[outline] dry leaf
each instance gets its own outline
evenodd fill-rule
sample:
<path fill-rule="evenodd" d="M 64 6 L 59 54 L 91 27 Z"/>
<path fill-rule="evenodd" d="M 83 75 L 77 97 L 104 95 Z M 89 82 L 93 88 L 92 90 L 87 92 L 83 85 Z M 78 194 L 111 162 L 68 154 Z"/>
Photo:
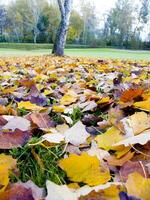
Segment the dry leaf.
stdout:
<path fill-rule="evenodd" d="M 150 98 L 144 101 L 137 102 L 133 104 L 136 108 L 138 108 L 142 110 L 150 111 Z"/>
<path fill-rule="evenodd" d="M 1 197 L 1 192 L 3 192 L 6 188 L 9 182 L 9 171 L 16 168 L 16 160 L 11 157 L 13 156 L 9 156 L 4 154 L 0 154 L 0 195 Z"/>
<path fill-rule="evenodd" d="M 150 178 L 145 178 L 138 173 L 134 172 L 136 173 L 133 173 L 128 176 L 128 181 L 127 179 L 126 185 L 127 191 L 129 195 L 132 195 L 143 200 L 149 200 L 150 198 Z"/>
<path fill-rule="evenodd" d="M 73 154 L 69 154 L 71 155 L 67 158 L 60 160 L 59 165 L 67 174 L 67 175 L 70 179 L 71 180 L 75 182 L 82 182 L 87 184 L 91 186 L 93 186 L 106 183 L 107 182 L 110 180 L 110 175 L 109 170 L 105 167 L 101 166 L 99 160 L 96 156 L 90 156 L 86 153 L 82 153 L 80 156 Z"/>
<path fill-rule="evenodd" d="M 24 108 L 28 110 L 37 111 L 39 111 L 45 109 L 45 108 L 38 106 L 35 104 L 33 104 L 29 101 L 22 101 L 18 103 L 18 107 L 19 109 Z"/>
<path fill-rule="evenodd" d="M 150 115 L 146 114 L 148 113 L 142 112 L 138 112 L 133 115 L 132 115 L 127 118 L 123 118 L 125 119 L 121 120 L 122 124 L 123 124 L 126 135 L 126 137 L 127 137 L 140 134 L 140 133 L 149 128 L 150 128 Z"/>
<path fill-rule="evenodd" d="M 136 172 L 142 175 L 143 177 L 148 178 L 149 174 L 148 176 L 148 171 L 147 169 L 142 162 L 142 161 L 135 162 L 129 161 L 125 163 L 121 168 L 119 173 L 120 173 L 121 178 L 123 181 L 127 181 L 129 173 L 130 174 Z"/>
<path fill-rule="evenodd" d="M 31 119 L 33 123 L 37 125 L 39 128 L 43 129 L 47 129 L 55 126 L 55 124 L 50 118 L 48 115 L 49 114 L 43 113 L 32 113 L 30 116 Z"/>
<path fill-rule="evenodd" d="M 104 134 L 98 135 L 95 139 L 98 144 L 99 148 L 102 148 L 108 151 L 109 150 L 110 150 L 113 145 L 118 142 L 122 140 L 123 138 L 123 136 L 122 136 L 120 131 L 116 128 L 115 127 L 111 127 L 111 128 L 107 130 Z"/>
<path fill-rule="evenodd" d="M 134 156 L 134 152 L 129 151 L 128 153 L 119 159 L 118 159 L 114 156 L 110 156 L 105 158 L 110 166 L 122 166 Z"/>
<path fill-rule="evenodd" d="M 119 142 L 113 145 L 114 147 L 122 145 L 126 146 L 130 146 L 135 144 L 139 144 L 143 145 L 147 143 L 149 140 L 150 142 L 150 129 L 148 130 L 147 130 L 140 134 L 135 136 L 130 137 Z"/>
<path fill-rule="evenodd" d="M 121 101 L 126 103 L 127 102 L 131 101 L 138 97 L 142 95 L 144 91 L 142 90 L 144 89 L 138 88 L 136 89 L 132 88 L 131 89 L 124 91 L 120 99 Z"/>
<path fill-rule="evenodd" d="M 87 133 L 87 132 L 84 125 L 83 126 L 82 122 L 78 121 L 80 122 L 78 122 L 64 133 L 66 143 L 67 142 L 69 142 L 74 145 L 77 146 L 81 144 L 84 144 L 88 142 L 86 141 L 87 139 L 90 135 L 91 134 Z"/>
<path fill-rule="evenodd" d="M 4 115 L 3 118 L 8 121 L 6 125 L 5 123 L 5 126 L 1 127 L 4 129 L 2 130 L 6 129 L 10 130 L 15 131 L 15 129 L 20 129 L 22 131 L 26 131 L 30 129 L 30 121 L 22 117 L 14 116 L 10 116 Z"/>
<path fill-rule="evenodd" d="M 13 132 L 10 131 L 0 132 L 0 149 L 10 149 L 20 147 L 24 145 L 29 139 L 31 135 L 32 134 L 28 131 L 22 131 L 18 129 L 14 129 L 16 130 Z"/>

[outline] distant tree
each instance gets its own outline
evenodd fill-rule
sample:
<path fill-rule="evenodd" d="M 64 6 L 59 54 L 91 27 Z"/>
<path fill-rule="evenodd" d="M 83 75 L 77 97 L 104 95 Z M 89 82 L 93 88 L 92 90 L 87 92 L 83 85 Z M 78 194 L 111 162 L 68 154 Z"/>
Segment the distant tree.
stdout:
<path fill-rule="evenodd" d="M 108 28 L 104 31 L 108 30 L 107 35 L 108 35 L 112 46 L 112 43 L 116 43 L 121 47 L 123 47 L 125 45 L 127 47 L 131 35 L 132 35 L 134 19 L 133 11 L 134 11 L 132 4 L 133 3 L 129 0 L 118 0 L 114 8 L 112 8 L 108 15 L 105 26 Z"/>
<path fill-rule="evenodd" d="M 96 15 L 95 10 L 96 9 L 93 3 L 91 3 L 91 1 L 87 0 L 89 1 L 82 0 L 81 3 L 81 12 L 84 24 L 83 22 L 83 30 L 82 43 L 86 45 L 88 44 L 90 45 L 91 43 L 91 46 L 95 38 L 96 34 L 95 35 L 97 24 L 97 19 Z"/>
<path fill-rule="evenodd" d="M 6 9 L 2 6 L 0 6 L 0 35 L 3 35 L 3 31 L 6 26 L 7 20 L 7 14 Z"/>
<path fill-rule="evenodd" d="M 150 13 L 150 0 L 141 0 L 141 4 L 142 4 L 140 11 L 140 18 L 141 18 L 143 23 L 145 24 L 149 21 Z"/>
<path fill-rule="evenodd" d="M 73 2 L 73 0 L 67 0 L 61 1 L 63 0 L 57 0 L 59 7 L 59 8 L 61 15 L 61 21 L 57 32 L 56 37 L 53 48 L 52 53 L 59 56 L 63 56 L 64 54 L 64 50 L 66 41 L 67 33 L 69 25 L 70 16 Z"/>
<path fill-rule="evenodd" d="M 72 43 L 76 41 L 79 41 L 81 33 L 83 32 L 83 23 L 84 23 L 82 18 L 80 14 L 77 11 L 73 10 L 71 14 L 70 21 L 69 29 L 68 32 L 67 41 Z"/>

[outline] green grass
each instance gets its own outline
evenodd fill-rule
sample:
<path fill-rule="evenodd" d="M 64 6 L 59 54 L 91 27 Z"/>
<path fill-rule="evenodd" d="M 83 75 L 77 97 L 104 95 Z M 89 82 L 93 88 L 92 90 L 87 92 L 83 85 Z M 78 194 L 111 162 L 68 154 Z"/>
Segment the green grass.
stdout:
<path fill-rule="evenodd" d="M 49 49 L 53 47 L 53 44 L 41 44 L 37 43 L 39 44 L 29 43 L 0 43 L 0 48 L 14 49 L 23 50 L 34 50 L 45 49 Z M 67 43 L 66 48 L 85 48 L 88 46 L 84 45 L 68 44 Z"/>
<path fill-rule="evenodd" d="M 65 54 L 71 56 L 78 56 L 91 57 L 95 57 L 101 59 L 105 58 L 122 59 L 142 60 L 150 60 L 150 51 L 140 51 L 122 50 L 113 49 L 99 48 L 88 48 L 84 49 L 77 48 L 79 49 L 67 49 L 65 50 Z M 14 49 L 0 48 L 0 57 L 7 56 L 26 56 L 43 55 L 47 55 L 51 53 L 51 49 L 47 49 L 29 50 L 22 50 Z"/>
<path fill-rule="evenodd" d="M 11 174 L 10 178 L 12 183 L 13 182 L 18 182 L 16 181 L 20 180 L 23 182 L 27 182 L 25 181 L 31 180 L 37 185 L 40 187 L 45 187 L 46 181 L 47 180 L 49 180 L 56 183 L 57 184 L 65 184 L 65 179 L 66 177 L 65 172 L 58 167 L 58 162 L 62 157 L 63 159 L 63 145 L 58 145 L 54 147 L 45 148 L 40 145 L 33 146 L 27 145 L 23 146 L 25 147 L 10 150 L 9 154 L 13 156 L 13 158 L 17 159 L 17 164 L 20 174 L 19 172 L 19 177 L 14 174 Z"/>

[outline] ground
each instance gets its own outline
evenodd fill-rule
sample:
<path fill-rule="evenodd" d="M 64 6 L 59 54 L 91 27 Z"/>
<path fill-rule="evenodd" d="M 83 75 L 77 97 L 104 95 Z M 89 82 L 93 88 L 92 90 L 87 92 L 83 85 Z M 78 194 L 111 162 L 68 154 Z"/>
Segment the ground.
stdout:
<path fill-rule="evenodd" d="M 146 200 L 150 200 L 150 121 L 150 62 L 145 60 L 141 61 L 97 58 L 73 57 L 68 56 L 62 57 L 57 57 L 50 55 L 43 56 L 32 56 L 4 57 L 0 58 L 0 200 L 23 200 L 37 200 L 87 200 L 92 199 L 97 200 L 102 199 L 109 200 L 138 199 Z M 94 53 L 88 49 L 90 55 Z M 117 50 L 108 51 L 113 53 Z M 18 51 L 20 55 L 24 52 Z M 135 53 L 141 55 L 140 51 Z M 125 51 L 119 51 L 121 54 Z"/>
<path fill-rule="evenodd" d="M 81 49 L 79 48 L 75 49 L 75 48 L 73 49 L 67 49 L 65 50 L 65 54 L 71 56 L 80 56 L 91 57 L 104 58 L 123 59 L 142 60 L 150 60 L 150 51 L 139 51 L 123 50 L 111 49 L 101 48 L 93 49 L 95 48 L 89 49 L 91 48 L 84 49 L 86 48 Z M 0 56 L 19 56 L 28 55 L 32 56 L 37 55 L 41 55 L 50 54 L 51 50 L 47 49 L 29 50 L 19 50 L 4 48 L 0 48 Z"/>

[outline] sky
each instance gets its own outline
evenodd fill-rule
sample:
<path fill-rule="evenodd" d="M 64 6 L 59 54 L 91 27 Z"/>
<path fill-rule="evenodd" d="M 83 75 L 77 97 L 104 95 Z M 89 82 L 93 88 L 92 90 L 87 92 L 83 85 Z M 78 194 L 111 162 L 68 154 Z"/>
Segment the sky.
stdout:
<path fill-rule="evenodd" d="M 93 1 L 96 7 L 96 12 L 99 13 L 103 14 L 104 13 L 112 7 L 113 7 L 116 1 L 117 0 L 91 0 L 91 2 Z M 0 3 L 3 4 L 7 4 L 12 1 L 10 0 L 0 0 Z M 75 7 L 78 6 L 79 2 L 83 0 L 74 0 L 74 5 Z"/>

